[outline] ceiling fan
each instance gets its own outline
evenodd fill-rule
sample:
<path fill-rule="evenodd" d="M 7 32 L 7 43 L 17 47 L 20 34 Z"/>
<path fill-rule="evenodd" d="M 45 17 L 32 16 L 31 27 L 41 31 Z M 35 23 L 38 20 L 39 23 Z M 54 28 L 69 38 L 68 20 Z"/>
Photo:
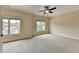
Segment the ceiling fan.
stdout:
<path fill-rule="evenodd" d="M 51 11 L 56 9 L 56 7 L 50 8 L 50 6 L 44 6 L 44 9 L 46 10 L 41 10 L 38 12 L 43 12 L 45 14 L 50 13 L 54 13 Z"/>

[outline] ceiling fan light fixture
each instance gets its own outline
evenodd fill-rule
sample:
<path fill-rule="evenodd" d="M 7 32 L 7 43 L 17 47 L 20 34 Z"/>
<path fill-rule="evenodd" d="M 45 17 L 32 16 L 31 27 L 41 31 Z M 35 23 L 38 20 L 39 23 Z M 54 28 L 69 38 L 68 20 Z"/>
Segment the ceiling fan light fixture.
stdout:
<path fill-rule="evenodd" d="M 48 9 L 47 11 L 44 12 L 49 13 Z"/>

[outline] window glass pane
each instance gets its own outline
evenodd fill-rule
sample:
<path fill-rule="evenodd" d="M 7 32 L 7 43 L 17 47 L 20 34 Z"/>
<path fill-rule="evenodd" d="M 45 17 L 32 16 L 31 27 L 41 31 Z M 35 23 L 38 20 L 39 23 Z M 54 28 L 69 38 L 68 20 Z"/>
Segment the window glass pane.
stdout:
<path fill-rule="evenodd" d="M 8 19 L 3 19 L 3 35 L 8 35 Z"/>
<path fill-rule="evenodd" d="M 37 22 L 37 26 L 42 26 L 41 22 Z"/>
<path fill-rule="evenodd" d="M 36 24 L 37 27 L 36 28 L 37 32 L 44 31 L 46 30 L 46 22 L 43 22 L 40 21 L 36 22 Z"/>
<path fill-rule="evenodd" d="M 41 22 L 36 22 L 36 28 L 37 32 L 38 32 L 42 31 L 41 25 L 42 26 Z"/>
<path fill-rule="evenodd" d="M 10 19 L 10 34 L 20 34 L 20 20 Z"/>
<path fill-rule="evenodd" d="M 42 31 L 45 31 L 46 29 L 46 22 L 42 22 Z"/>
<path fill-rule="evenodd" d="M 46 22 L 42 22 L 42 25 L 45 26 L 46 26 Z"/>

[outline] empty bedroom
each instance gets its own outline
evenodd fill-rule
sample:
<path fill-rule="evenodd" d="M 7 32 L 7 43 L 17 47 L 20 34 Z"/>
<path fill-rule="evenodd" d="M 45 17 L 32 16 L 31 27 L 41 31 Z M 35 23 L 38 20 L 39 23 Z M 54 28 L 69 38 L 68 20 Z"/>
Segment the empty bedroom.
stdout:
<path fill-rule="evenodd" d="M 79 53 L 79 5 L 0 5 L 0 37 L 3 45 L 2 46 L 2 52 L 5 53 Z"/>

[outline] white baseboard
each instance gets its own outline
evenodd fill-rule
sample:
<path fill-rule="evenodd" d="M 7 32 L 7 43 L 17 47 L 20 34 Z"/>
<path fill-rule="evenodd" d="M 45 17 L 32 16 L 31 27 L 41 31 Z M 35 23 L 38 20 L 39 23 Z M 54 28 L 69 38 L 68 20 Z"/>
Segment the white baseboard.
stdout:
<path fill-rule="evenodd" d="M 79 38 L 78 37 L 74 37 L 62 34 L 54 33 L 53 34 L 66 37 L 69 38 L 75 39 L 79 40 Z"/>

